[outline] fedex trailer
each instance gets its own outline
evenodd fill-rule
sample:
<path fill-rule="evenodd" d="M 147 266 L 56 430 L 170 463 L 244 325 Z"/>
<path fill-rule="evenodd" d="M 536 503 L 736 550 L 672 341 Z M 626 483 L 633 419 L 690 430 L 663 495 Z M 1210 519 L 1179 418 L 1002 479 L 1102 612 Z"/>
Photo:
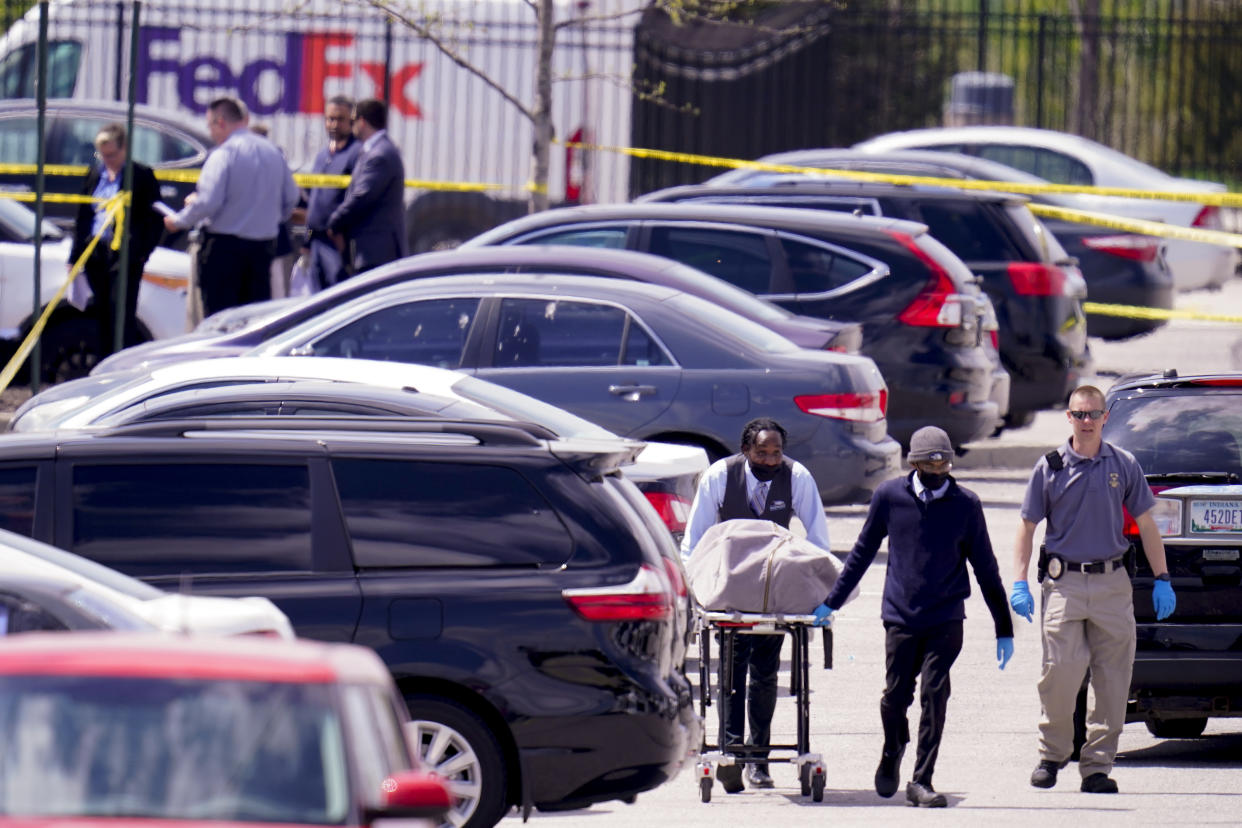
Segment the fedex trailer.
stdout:
<path fill-rule="evenodd" d="M 376 97 L 389 101 L 389 132 L 403 152 L 407 178 L 448 185 L 409 191 L 407 217 L 411 251 L 451 245 L 526 210 L 534 135 L 531 124 L 496 86 L 528 105 L 534 100 L 538 24 L 527 0 L 407 0 L 396 18 L 357 0 L 147 0 L 140 9 L 134 89 L 137 102 L 198 122 L 212 99 L 228 93 L 242 99 L 298 171 L 306 171 L 325 141 L 322 110 L 331 96 Z M 556 20 L 561 23 L 552 60 L 554 126 L 558 137 L 623 146 L 629 141 L 633 31 L 642 0 L 555 0 Z M 114 0 L 52 0 L 49 9 L 49 96 L 93 100 L 125 100 L 129 87 L 132 5 Z M 626 199 L 629 162 L 624 156 L 553 147 L 549 189 L 551 203 Z M 6 97 L 34 97 L 38 7 L 13 24 L 0 41 L 0 91 Z M 434 44 L 432 38 L 487 75 L 479 78 Z M 465 192 L 454 184 L 491 184 L 487 192 Z M 430 37 L 419 36 L 406 20 L 430 26 Z"/>

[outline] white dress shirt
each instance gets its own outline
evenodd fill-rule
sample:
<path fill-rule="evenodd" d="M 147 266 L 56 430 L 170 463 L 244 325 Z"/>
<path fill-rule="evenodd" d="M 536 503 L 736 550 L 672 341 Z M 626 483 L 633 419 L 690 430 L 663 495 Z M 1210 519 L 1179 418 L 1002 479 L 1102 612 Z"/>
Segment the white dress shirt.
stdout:
<path fill-rule="evenodd" d="M 718 522 L 718 514 L 723 501 L 727 480 L 727 458 L 716 462 L 702 475 L 690 513 L 681 548 L 683 556 L 689 556 L 705 532 Z M 792 505 L 794 512 L 805 528 L 807 540 L 826 551 L 830 551 L 829 535 L 822 501 L 813 477 L 803 465 L 786 457 L 792 464 Z M 751 502 L 759 483 L 750 470 L 749 462 L 745 462 L 746 501 Z"/>

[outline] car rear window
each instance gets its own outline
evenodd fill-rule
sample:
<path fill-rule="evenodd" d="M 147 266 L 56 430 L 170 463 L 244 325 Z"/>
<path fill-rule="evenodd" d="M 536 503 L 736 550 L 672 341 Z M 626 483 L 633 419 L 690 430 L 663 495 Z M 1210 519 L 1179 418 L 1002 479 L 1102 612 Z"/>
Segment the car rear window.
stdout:
<path fill-rule="evenodd" d="M 1239 439 L 1242 435 L 1242 394 L 1225 391 L 1120 399 L 1113 404 L 1104 432 L 1105 439 L 1133 453 L 1146 475 L 1219 472 L 1235 474 L 1242 480 L 1242 455 L 1239 451 Z"/>
<path fill-rule="evenodd" d="M 571 538 L 548 503 L 519 472 L 504 466 L 337 458 L 332 463 L 339 495 L 352 543 L 355 562 L 358 567 L 465 567 L 558 565 L 570 558 Z"/>
<path fill-rule="evenodd" d="M 224 463 L 123 464 L 79 465 L 73 469 L 72 552 L 136 576 L 277 571 L 308 571 L 311 567 L 311 521 L 309 475 L 305 464 L 275 465 Z"/>
<path fill-rule="evenodd" d="M 920 219 L 929 227 L 930 234 L 965 261 L 1008 261 L 1023 260 L 1025 256 L 995 223 L 1002 217 L 994 215 L 990 204 L 973 200 L 954 200 L 919 204 Z"/>

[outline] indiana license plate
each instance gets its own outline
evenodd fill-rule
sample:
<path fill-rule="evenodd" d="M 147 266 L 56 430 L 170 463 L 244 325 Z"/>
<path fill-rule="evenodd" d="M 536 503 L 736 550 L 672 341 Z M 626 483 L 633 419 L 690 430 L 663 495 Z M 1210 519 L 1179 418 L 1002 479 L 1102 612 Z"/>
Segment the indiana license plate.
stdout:
<path fill-rule="evenodd" d="M 1242 533 L 1242 501 L 1192 500 L 1190 507 L 1190 528 L 1193 533 Z"/>

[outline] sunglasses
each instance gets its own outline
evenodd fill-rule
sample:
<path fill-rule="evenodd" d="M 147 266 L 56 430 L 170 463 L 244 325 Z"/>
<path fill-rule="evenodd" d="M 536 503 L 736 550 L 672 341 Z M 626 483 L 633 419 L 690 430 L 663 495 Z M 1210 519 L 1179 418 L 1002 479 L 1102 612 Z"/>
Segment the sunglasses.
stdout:
<path fill-rule="evenodd" d="M 1068 412 L 1074 419 L 1083 420 L 1089 418 L 1092 420 L 1099 420 L 1103 418 L 1106 412 L 1101 409 L 1097 409 L 1093 410 L 1087 411 L 1072 410 Z"/>

